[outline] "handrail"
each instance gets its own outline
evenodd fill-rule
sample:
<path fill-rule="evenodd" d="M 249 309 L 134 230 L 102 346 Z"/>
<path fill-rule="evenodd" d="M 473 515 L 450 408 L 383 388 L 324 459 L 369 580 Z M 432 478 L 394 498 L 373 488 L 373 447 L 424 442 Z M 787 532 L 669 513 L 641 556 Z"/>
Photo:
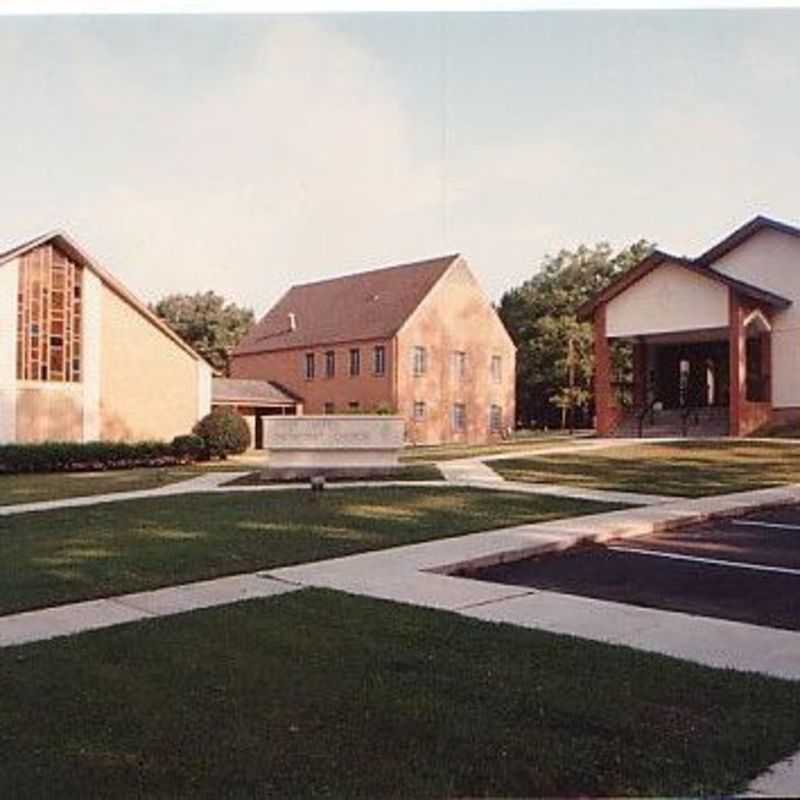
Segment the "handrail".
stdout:
<path fill-rule="evenodd" d="M 654 397 L 649 403 L 644 406 L 642 411 L 637 415 L 638 419 L 638 438 L 642 438 L 643 434 L 643 430 L 644 420 L 649 412 L 651 415 L 651 424 L 654 424 L 655 418 L 654 410 L 657 403 L 659 403 L 659 399 Z"/>

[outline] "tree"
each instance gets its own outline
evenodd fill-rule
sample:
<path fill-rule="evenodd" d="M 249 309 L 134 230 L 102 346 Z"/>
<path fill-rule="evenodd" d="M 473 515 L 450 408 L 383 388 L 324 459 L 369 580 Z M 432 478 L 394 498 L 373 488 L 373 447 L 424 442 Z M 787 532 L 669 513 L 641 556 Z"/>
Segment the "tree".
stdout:
<path fill-rule="evenodd" d="M 224 375 L 229 375 L 230 355 L 232 350 L 254 323 L 254 312 L 250 309 L 241 307 L 233 303 L 227 303 L 223 297 L 211 291 L 203 293 L 170 295 L 151 306 L 151 310 L 164 321 L 188 344 Z"/>
<path fill-rule="evenodd" d="M 578 322 L 575 314 L 579 306 L 606 287 L 616 277 L 631 268 L 652 251 L 653 244 L 641 240 L 615 253 L 607 242 L 590 247 L 582 245 L 573 251 L 562 250 L 555 256 L 546 256 L 538 272 L 520 286 L 509 290 L 502 296 L 498 311 L 517 346 L 517 412 L 520 425 L 565 425 L 568 412 L 573 425 L 575 411 L 587 412 L 590 403 L 593 366 L 593 334 L 591 324 Z"/>

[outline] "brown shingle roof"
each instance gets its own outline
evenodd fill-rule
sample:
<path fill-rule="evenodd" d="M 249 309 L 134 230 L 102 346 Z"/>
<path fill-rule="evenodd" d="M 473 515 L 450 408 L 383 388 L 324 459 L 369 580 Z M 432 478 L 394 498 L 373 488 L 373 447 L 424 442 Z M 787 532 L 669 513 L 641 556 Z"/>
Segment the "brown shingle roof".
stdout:
<path fill-rule="evenodd" d="M 456 254 L 292 287 L 254 327 L 233 352 L 237 355 L 358 340 L 388 338 L 394 335 L 449 267 L 460 256 Z M 294 314 L 295 330 L 290 329 L 290 314 Z"/>
<path fill-rule="evenodd" d="M 214 377 L 212 381 L 212 403 L 220 404 L 263 405 L 287 405 L 296 403 L 300 400 L 285 388 L 270 382 L 261 380 L 218 378 Z"/>

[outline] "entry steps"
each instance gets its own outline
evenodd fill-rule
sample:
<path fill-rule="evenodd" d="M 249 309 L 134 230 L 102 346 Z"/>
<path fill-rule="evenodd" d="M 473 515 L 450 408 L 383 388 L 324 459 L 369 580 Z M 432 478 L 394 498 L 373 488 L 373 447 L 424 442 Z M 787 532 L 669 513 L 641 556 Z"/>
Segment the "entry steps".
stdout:
<path fill-rule="evenodd" d="M 690 413 L 685 435 L 692 437 L 724 437 L 729 435 L 729 413 L 726 407 L 705 407 L 694 410 Z M 642 438 L 667 438 L 682 437 L 684 433 L 682 409 L 666 409 L 646 414 L 642 428 Z M 630 411 L 624 417 L 614 433 L 615 437 L 636 438 L 639 434 L 638 412 Z"/>

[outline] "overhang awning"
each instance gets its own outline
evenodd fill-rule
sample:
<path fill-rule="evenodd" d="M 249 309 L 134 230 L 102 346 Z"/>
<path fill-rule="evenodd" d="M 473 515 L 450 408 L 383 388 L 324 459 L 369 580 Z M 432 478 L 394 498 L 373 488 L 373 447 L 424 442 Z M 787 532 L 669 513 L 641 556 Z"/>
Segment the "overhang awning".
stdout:
<path fill-rule="evenodd" d="M 212 381 L 212 405 L 236 405 L 256 407 L 268 407 L 295 406 L 301 403 L 301 399 L 277 384 L 268 381 L 248 379 L 215 378 Z"/>

